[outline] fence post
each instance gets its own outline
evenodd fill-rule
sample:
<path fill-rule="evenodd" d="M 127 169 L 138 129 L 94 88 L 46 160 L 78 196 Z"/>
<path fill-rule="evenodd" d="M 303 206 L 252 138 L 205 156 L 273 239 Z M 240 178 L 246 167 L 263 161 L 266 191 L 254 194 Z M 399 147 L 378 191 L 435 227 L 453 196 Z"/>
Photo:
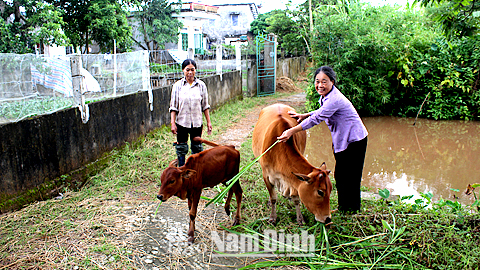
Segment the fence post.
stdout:
<path fill-rule="evenodd" d="M 188 48 L 188 58 L 194 60 L 194 49 L 192 48 Z"/>
<path fill-rule="evenodd" d="M 222 80 L 222 63 L 223 57 L 222 53 L 223 49 L 221 44 L 218 44 L 216 47 L 216 74 L 219 74 L 220 76 L 220 80 Z"/>
<path fill-rule="evenodd" d="M 89 109 L 87 104 L 85 104 L 85 90 L 83 76 L 81 72 L 82 66 L 82 62 L 81 55 L 76 54 L 71 56 L 70 60 L 71 68 L 72 80 L 74 100 L 75 105 L 79 108 L 81 114 L 82 120 L 84 124 L 88 122 L 89 118 Z"/>
<path fill-rule="evenodd" d="M 149 102 L 150 106 L 150 110 L 153 111 L 153 96 L 150 77 L 149 55 L 149 51 L 145 50 L 143 51 L 143 55 L 142 76 L 142 90 L 147 90 L 148 92 Z"/>
<path fill-rule="evenodd" d="M 236 59 L 236 70 L 241 70 L 241 43 L 237 42 L 236 44 L 235 42 Z"/>

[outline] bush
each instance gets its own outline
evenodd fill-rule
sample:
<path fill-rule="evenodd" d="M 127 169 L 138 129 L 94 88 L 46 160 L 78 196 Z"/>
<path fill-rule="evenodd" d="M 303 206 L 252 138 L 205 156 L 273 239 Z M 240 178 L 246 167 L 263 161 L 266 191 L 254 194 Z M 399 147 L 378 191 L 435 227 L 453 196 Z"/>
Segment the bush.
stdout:
<path fill-rule="evenodd" d="M 362 4 L 351 4 L 347 9 L 337 5 L 335 9 L 327 7 L 320 12 L 324 15 L 317 17 L 316 24 L 317 37 L 313 46 L 313 59 L 317 66 L 331 65 L 338 74 L 338 88 L 347 96 L 362 115 L 374 115 L 415 116 L 428 93 L 431 93 L 421 112 L 421 116 L 437 119 L 472 119 L 479 120 L 479 98 L 478 89 L 480 54 L 480 38 L 475 38 L 447 41 L 441 36 L 439 28 L 424 15 L 423 10 L 406 9 L 402 10 L 398 7 L 373 7 Z M 308 106 L 312 109 L 318 108 L 318 96 L 312 86 L 308 91 Z"/>

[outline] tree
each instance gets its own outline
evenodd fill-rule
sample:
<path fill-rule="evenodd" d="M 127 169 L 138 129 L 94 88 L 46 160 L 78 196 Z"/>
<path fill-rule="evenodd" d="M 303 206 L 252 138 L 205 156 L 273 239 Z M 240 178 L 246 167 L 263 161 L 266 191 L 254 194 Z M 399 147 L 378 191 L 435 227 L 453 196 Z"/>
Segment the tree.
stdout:
<path fill-rule="evenodd" d="M 69 40 L 62 30 L 65 24 L 62 17 L 62 11 L 54 6 L 43 1 L 25 0 L 20 0 L 10 1 L 0 0 L 0 52 L 26 53 L 33 52 L 36 44 L 53 45 L 63 45 L 67 44 Z"/>
<path fill-rule="evenodd" d="M 267 24 L 266 20 L 270 15 L 273 11 L 270 12 L 262 14 L 260 14 L 250 25 L 250 30 L 255 36 L 262 35 L 266 33 L 267 33 L 266 30 L 269 25 Z"/>
<path fill-rule="evenodd" d="M 304 40 L 300 34 L 301 26 L 296 23 L 288 13 L 284 10 L 278 10 L 266 19 L 267 26 L 266 30 L 267 32 L 276 34 L 278 38 L 278 42 L 283 51 L 288 54 L 294 54 L 299 51 L 303 51 L 305 44 Z"/>
<path fill-rule="evenodd" d="M 95 1 L 89 8 L 90 13 L 86 14 L 86 18 L 90 23 L 89 31 L 91 32 L 91 37 L 100 47 L 102 52 L 106 52 L 113 51 L 114 45 L 114 40 L 118 44 L 117 48 L 121 51 L 127 50 L 130 46 L 130 41 L 131 29 L 127 22 L 126 13 L 116 1 Z M 108 28 L 108 32 L 104 30 Z"/>
<path fill-rule="evenodd" d="M 128 38 L 131 34 L 131 30 L 126 19 L 127 13 L 125 10 L 126 6 L 115 0 L 44 0 L 63 11 L 63 19 L 66 23 L 64 27 L 64 31 L 70 40 L 72 45 L 76 48 L 83 46 L 83 53 L 88 53 L 88 48 L 94 41 L 99 45 L 102 52 L 113 51 L 113 40 L 117 40 L 117 45 L 121 52 L 129 49 L 129 42 Z"/>
<path fill-rule="evenodd" d="M 480 1 L 476 0 L 416 0 L 415 2 L 420 4 L 425 7 L 429 7 L 429 11 L 433 19 L 441 24 L 445 35 L 450 38 L 454 36 L 459 37 L 467 37 L 475 35 L 478 31 L 480 26 Z"/>
<path fill-rule="evenodd" d="M 294 54 L 297 52 L 303 51 L 306 43 L 301 33 L 303 31 L 299 23 L 293 20 L 293 16 L 289 11 L 281 10 L 274 10 L 267 13 L 260 14 L 257 19 L 252 22 L 250 31 L 256 36 L 272 33 L 277 35 L 277 40 L 279 45 L 286 54 Z"/>
<path fill-rule="evenodd" d="M 184 26 L 180 21 L 172 16 L 172 12 L 175 12 L 175 3 L 170 3 L 166 0 L 157 0 L 137 1 L 132 2 L 138 11 L 133 12 L 134 16 L 139 24 L 138 30 L 143 34 L 137 37 L 132 37 L 133 41 L 145 50 L 155 50 L 164 49 L 166 43 L 178 41 L 179 29 Z"/>

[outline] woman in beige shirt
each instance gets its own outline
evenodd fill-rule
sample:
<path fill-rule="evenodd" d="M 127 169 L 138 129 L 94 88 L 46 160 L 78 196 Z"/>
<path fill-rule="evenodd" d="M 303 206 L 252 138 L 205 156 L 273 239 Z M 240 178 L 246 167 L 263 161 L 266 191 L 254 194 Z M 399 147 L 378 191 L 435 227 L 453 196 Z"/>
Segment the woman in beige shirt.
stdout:
<path fill-rule="evenodd" d="M 202 133 L 203 123 L 203 114 L 205 115 L 207 126 L 207 132 L 211 135 L 212 127 L 210 119 L 207 87 L 204 82 L 195 77 L 197 66 L 194 60 L 190 59 L 186 59 L 182 64 L 182 69 L 184 73 L 184 77 L 178 81 L 173 85 L 169 110 L 171 115 L 171 129 L 172 133 L 177 135 L 177 142 L 175 144 L 179 167 L 185 165 L 185 157 L 188 152 L 188 137 L 190 134 L 191 148 L 192 155 L 203 150 L 203 144 L 191 141 L 195 137 L 200 137 Z"/>

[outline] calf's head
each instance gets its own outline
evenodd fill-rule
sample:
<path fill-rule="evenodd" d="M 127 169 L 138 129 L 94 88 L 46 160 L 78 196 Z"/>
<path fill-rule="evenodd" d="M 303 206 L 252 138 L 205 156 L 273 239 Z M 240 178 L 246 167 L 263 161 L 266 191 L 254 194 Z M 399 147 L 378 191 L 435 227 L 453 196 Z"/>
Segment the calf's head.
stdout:
<path fill-rule="evenodd" d="M 327 224 L 331 222 L 330 200 L 330 196 L 332 188 L 332 184 L 329 177 L 330 171 L 327 172 L 325 162 L 319 169 L 315 169 L 307 175 L 297 173 L 293 173 L 296 177 L 302 181 L 298 189 L 300 199 L 306 207 L 315 217 L 317 221 Z"/>
<path fill-rule="evenodd" d="M 182 167 L 181 168 L 173 167 L 167 167 L 163 172 L 161 176 L 161 186 L 157 196 L 158 200 L 164 201 L 168 200 L 171 196 L 175 195 L 184 200 L 187 196 L 187 188 L 189 187 L 184 186 L 184 182 L 192 177 L 196 174 L 196 171 Z"/>

